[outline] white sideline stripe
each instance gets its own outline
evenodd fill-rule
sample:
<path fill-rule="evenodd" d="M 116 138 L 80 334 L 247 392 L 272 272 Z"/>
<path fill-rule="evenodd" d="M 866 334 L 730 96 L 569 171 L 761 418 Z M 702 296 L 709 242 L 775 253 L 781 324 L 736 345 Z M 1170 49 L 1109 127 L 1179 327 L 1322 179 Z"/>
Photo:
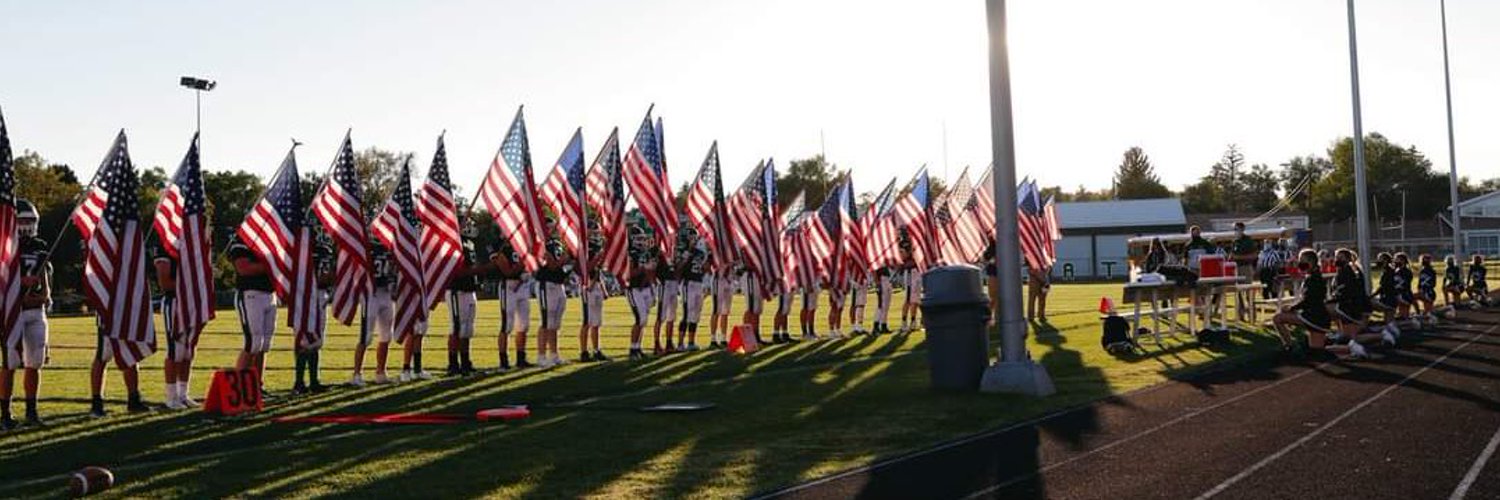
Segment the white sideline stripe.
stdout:
<path fill-rule="evenodd" d="M 1468 492 L 1489 460 L 1500 446 L 1500 429 L 1498 429 L 1485 448 L 1468 471 L 1463 479 L 1456 488 L 1450 497 L 1450 500 L 1461 500 L 1466 497 Z"/>
<path fill-rule="evenodd" d="M 1206 492 L 1198 496 L 1196 500 L 1203 500 L 1213 497 L 1310 441 L 1347 418 L 1428 371 L 1433 367 L 1445 361 L 1455 353 L 1473 343 L 1500 325 L 1500 323 L 1483 332 L 1477 333 L 1467 341 L 1455 347 L 1440 357 L 1434 360 L 1415 372 L 1355 405 L 1333 419 L 1278 451 L 1255 463 Z"/>
<path fill-rule="evenodd" d="M 899 463 L 929 455 L 1012 431 L 1016 429 L 1035 425 L 1095 405 L 1101 401 L 1096 400 L 997 429 L 980 433 L 909 454 L 895 457 L 786 488 L 751 497 L 755 499 L 761 499 L 782 496 L 836 481 L 847 477 L 880 469 Z M 1322 363 L 1316 367 L 1308 369 L 1265 386 L 1257 388 L 1211 406 L 1194 411 L 1147 430 L 1121 439 L 1061 462 L 1048 465 L 1030 474 L 1012 479 L 1006 482 L 969 495 L 964 498 L 973 498 L 1040 474 L 1052 469 L 1161 430 L 1169 426 L 1288 382 L 1319 370 L 1330 363 Z M 1154 386 L 1121 396 L 1139 395 L 1165 387 L 1171 384 L 1159 384 Z"/>

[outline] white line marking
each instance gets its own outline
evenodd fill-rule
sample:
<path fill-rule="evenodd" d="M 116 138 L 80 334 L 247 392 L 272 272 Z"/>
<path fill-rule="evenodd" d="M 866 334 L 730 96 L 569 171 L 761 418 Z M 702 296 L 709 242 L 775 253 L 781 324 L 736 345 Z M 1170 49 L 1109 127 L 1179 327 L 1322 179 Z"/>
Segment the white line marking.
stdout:
<path fill-rule="evenodd" d="M 1205 500 L 1223 492 L 1235 484 L 1245 479 L 1325 432 L 1345 419 L 1423 374 L 1433 367 L 1445 361 L 1456 352 L 1473 343 L 1500 325 L 1499 323 L 1485 332 L 1477 333 L 1467 341 L 1455 347 L 1442 356 L 1432 361 L 1422 368 L 1357 404 L 1318 428 L 1269 456 L 1255 463 L 1206 492 L 1198 496 L 1197 500 Z"/>
<path fill-rule="evenodd" d="M 1489 460 L 1500 446 L 1500 429 L 1498 429 L 1485 448 L 1468 471 L 1463 479 L 1456 488 L 1450 497 L 1450 500 L 1461 500 L 1466 497 L 1468 492 Z"/>

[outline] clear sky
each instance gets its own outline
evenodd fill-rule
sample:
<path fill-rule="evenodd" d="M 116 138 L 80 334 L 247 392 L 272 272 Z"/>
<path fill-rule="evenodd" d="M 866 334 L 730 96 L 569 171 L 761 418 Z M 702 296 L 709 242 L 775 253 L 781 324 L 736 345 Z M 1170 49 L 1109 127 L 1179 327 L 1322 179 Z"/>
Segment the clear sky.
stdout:
<path fill-rule="evenodd" d="M 666 120 L 668 161 L 674 185 L 692 176 L 712 140 L 719 140 L 729 186 L 737 185 L 757 159 L 773 155 L 779 162 L 825 152 L 840 166 L 855 167 L 859 190 L 872 190 L 927 163 L 937 175 L 990 161 L 984 1 L 760 0 L 379 1 L 127 2 L 0 0 L 0 99 L 15 145 L 92 174 L 116 128 L 127 128 L 136 164 L 175 167 L 193 130 L 193 96 L 176 84 L 179 75 L 197 75 L 221 81 L 204 102 L 204 158 L 208 169 L 241 168 L 267 176 L 296 137 L 303 170 L 325 170 L 346 127 L 352 127 L 355 145 L 416 152 L 423 172 L 438 134 L 446 129 L 454 180 L 470 194 L 496 151 L 515 106 L 525 104 L 539 177 L 554 162 L 574 128 L 582 125 L 589 159 L 614 125 L 628 142 L 649 103 Z M 1322 152 L 1335 137 L 1351 133 L 1344 0 L 1011 0 L 1012 48 L 1019 171 L 1051 185 L 1105 187 L 1123 149 L 1142 145 L 1174 190 L 1202 175 L 1230 142 L 1239 144 L 1251 162 L 1277 164 L 1293 156 Z M 1359 0 L 1359 26 L 1365 127 L 1419 148 L 1444 170 L 1447 164 L 1438 0 Z M 1450 0 L 1449 9 L 1460 174 L 1479 179 L 1500 176 L 1500 144 L 1485 123 L 1499 113 L 1500 1 Z"/>

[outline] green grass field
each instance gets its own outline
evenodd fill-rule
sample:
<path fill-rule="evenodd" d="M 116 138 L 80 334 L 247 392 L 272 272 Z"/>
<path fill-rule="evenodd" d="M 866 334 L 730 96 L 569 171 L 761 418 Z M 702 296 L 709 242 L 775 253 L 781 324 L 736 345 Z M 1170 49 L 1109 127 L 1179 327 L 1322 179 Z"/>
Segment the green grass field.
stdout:
<path fill-rule="evenodd" d="M 66 483 L 58 475 L 91 464 L 114 469 L 119 485 L 104 496 L 398 497 L 738 497 L 830 473 L 1054 410 L 1145 387 L 1222 360 L 1272 351 L 1277 341 L 1264 332 L 1241 333 L 1231 346 L 1209 349 L 1182 338 L 1159 348 L 1147 342 L 1148 355 L 1122 359 L 1103 352 L 1098 343 L 1097 301 L 1104 295 L 1118 296 L 1120 285 L 1056 285 L 1050 305 L 1051 321 L 1028 339 L 1032 355 L 1047 366 L 1060 392 L 1046 399 L 929 391 L 923 334 L 870 336 L 771 347 L 748 357 L 712 352 L 673 355 L 642 362 L 621 361 L 628 343 L 629 312 L 622 298 L 607 301 L 603 341 L 614 362 L 362 388 L 339 388 L 319 395 L 282 399 L 254 418 L 216 419 L 191 411 L 126 415 L 119 373 L 108 372 L 111 417 L 86 418 L 88 366 L 94 345 L 92 318 L 63 318 L 52 321 L 52 361 L 44 373 L 42 410 L 50 426 L 0 435 L 0 497 L 60 495 Z M 519 402 L 533 405 L 533 417 L 520 423 L 423 426 L 379 426 L 272 423 L 270 417 L 336 413 L 419 412 L 463 413 Z M 225 310 L 203 334 L 192 391 L 201 400 L 212 369 L 232 364 L 241 340 L 234 310 Z M 348 380 L 356 329 L 334 325 L 322 355 L 325 384 Z M 494 367 L 498 304 L 482 302 L 473 358 L 481 368 Z M 291 337 L 282 327 L 270 358 L 266 386 L 275 393 L 292 385 Z M 445 362 L 446 313 L 438 314 L 425 345 L 428 370 L 440 371 Z M 646 403 L 706 400 L 718 408 L 693 414 L 648 414 L 629 410 Z M 142 364 L 142 386 L 149 401 L 161 401 L 161 352 Z M 565 358 L 577 356 L 578 303 L 572 300 L 560 339 Z M 373 374 L 373 352 L 365 376 Z"/>

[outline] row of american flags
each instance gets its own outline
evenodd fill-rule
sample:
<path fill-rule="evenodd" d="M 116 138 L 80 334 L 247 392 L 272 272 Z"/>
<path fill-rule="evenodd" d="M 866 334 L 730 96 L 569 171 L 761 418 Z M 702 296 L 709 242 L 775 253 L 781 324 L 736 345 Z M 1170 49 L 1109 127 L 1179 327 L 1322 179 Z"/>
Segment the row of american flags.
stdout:
<path fill-rule="evenodd" d="M 476 194 L 527 272 L 539 269 L 547 238 L 556 237 L 586 266 L 622 278 L 630 273 L 627 207 L 633 204 L 651 230 L 661 253 L 671 258 L 681 217 L 704 241 L 716 269 L 725 274 L 738 263 L 769 293 L 817 285 L 843 292 L 881 267 L 913 266 L 921 270 L 939 264 L 980 262 L 995 232 L 994 198 L 988 172 L 971 184 L 967 170 L 938 197 L 925 167 L 901 188 L 893 178 L 871 202 L 858 207 L 851 172 L 841 173 L 817 206 L 809 206 L 800 192 L 788 206 L 779 205 L 775 160 L 760 161 L 734 191 L 725 191 L 717 141 L 709 149 L 679 209 L 667 173 L 663 121 L 649 110 L 623 153 L 618 128 L 611 132 L 592 161 L 586 161 L 582 130 L 577 130 L 545 177 L 535 175 L 523 109 L 517 110 Z M 443 139 L 440 135 L 425 180 L 413 186 L 411 157 L 402 165 L 388 200 L 379 207 L 362 207 L 362 186 L 350 136 L 347 132 L 312 200 L 302 200 L 295 144 L 235 233 L 270 266 L 276 297 L 290 309 L 287 319 L 300 347 L 322 344 L 312 254 L 317 224 L 336 246 L 336 277 L 329 303 L 335 319 L 349 325 L 372 288 L 371 238 L 388 248 L 396 268 L 396 333 L 405 337 L 443 298 L 442 292 L 462 264 L 461 214 L 451 182 Z M 150 313 L 137 172 L 130 159 L 124 130 L 116 138 L 71 219 L 86 243 L 85 293 L 117 358 L 130 366 L 155 352 L 156 341 Z M 178 260 L 176 323 L 194 337 L 214 315 L 213 252 L 197 135 L 164 190 L 152 223 L 166 253 Z M 4 121 L 0 115 L 0 335 L 12 335 L 19 305 L 16 254 L 14 171 Z M 1030 180 L 1018 188 L 1020 242 L 1026 265 L 1050 269 L 1060 234 L 1054 206 Z M 550 235 L 543 217 L 551 210 L 559 234 Z M 590 240 L 599 242 L 600 255 L 590 255 Z M 580 272 L 585 285 L 592 273 Z"/>

